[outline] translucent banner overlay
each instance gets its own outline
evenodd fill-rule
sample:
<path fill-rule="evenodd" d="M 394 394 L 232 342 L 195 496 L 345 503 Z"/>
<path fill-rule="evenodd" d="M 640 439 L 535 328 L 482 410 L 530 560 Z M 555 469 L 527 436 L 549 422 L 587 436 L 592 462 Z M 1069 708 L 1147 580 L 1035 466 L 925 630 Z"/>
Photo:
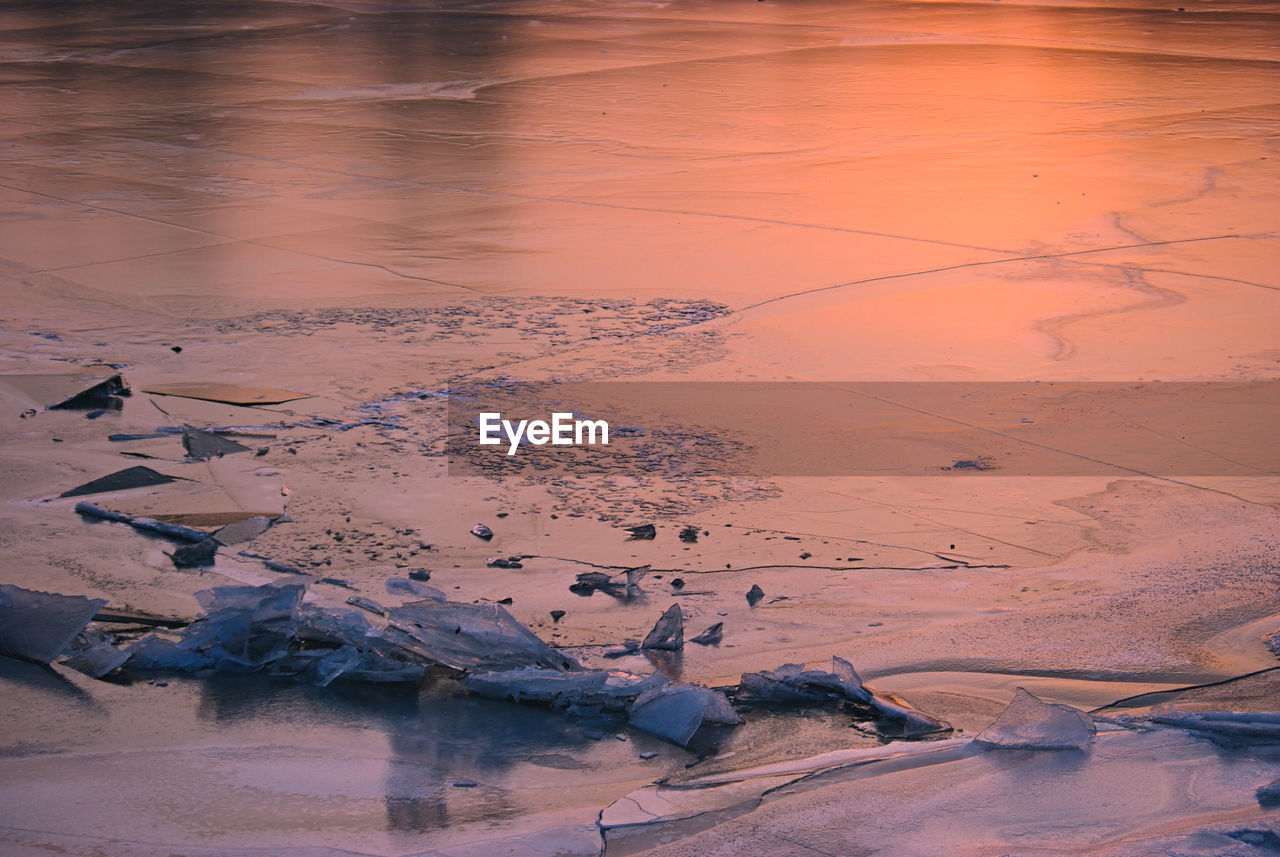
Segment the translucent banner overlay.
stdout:
<path fill-rule="evenodd" d="M 447 451 L 451 475 L 581 475 L 630 473 L 685 478 L 702 475 L 785 476 L 1078 476 L 1083 475 L 1280 476 L 1280 381 L 1204 382 L 610 382 L 560 383 L 493 382 L 449 390 Z M 530 443 L 527 433 L 531 421 L 554 423 L 559 416 L 561 446 L 542 433 L 543 444 Z M 480 444 L 482 414 L 499 415 L 484 418 L 494 444 Z M 599 420 L 609 423 L 609 443 L 600 443 Z M 528 421 L 513 451 L 511 435 L 522 420 Z"/>

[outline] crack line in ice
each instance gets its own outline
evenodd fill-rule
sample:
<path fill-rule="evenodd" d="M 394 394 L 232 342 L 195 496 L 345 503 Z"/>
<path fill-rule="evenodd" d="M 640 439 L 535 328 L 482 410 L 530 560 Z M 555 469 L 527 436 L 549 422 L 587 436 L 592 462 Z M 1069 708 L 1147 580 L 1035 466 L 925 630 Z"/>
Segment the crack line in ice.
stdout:
<path fill-rule="evenodd" d="M 229 242 L 255 246 L 280 252 L 334 263 L 378 269 L 400 278 L 466 290 L 472 292 L 481 292 L 477 287 L 399 272 L 382 264 L 343 259 L 281 247 L 259 240 L 237 238 L 208 230 L 182 225 L 161 219 L 85 201 L 74 200 L 40 191 L 0 183 L 0 187 L 98 211 L 102 211 L 158 224 Z M 187 248 L 114 260 L 48 269 L 33 269 L 32 273 L 53 273 L 158 256 L 173 255 L 222 245 L 216 244 L 207 247 Z"/>
<path fill-rule="evenodd" d="M 802 290 L 770 298 L 733 310 L 734 315 L 774 303 L 801 296 L 877 282 L 980 267 L 1022 262 L 1043 261 L 1062 259 L 1074 261 L 1071 257 L 1087 254 L 1129 249 L 1243 238 L 1254 239 L 1276 237 L 1275 231 L 1250 234 L 1239 233 L 1160 241 L 1152 241 L 1056 253 L 1031 254 L 1002 259 L 981 260 L 907 272 L 881 275 Z M 970 246 L 970 249 L 984 249 L 993 252 L 1011 252 Z"/>
<path fill-rule="evenodd" d="M 1074 259 L 1063 259 L 1062 261 L 1072 264 L 1090 267 L 1099 267 L 1173 275 L 1197 279 L 1206 279 L 1249 286 L 1274 291 L 1280 291 L 1280 286 L 1271 285 L 1247 280 L 1205 273 L 1200 273 L 1171 269 L 1158 268 L 1122 263 L 1095 262 L 1091 261 Z"/>
<path fill-rule="evenodd" d="M 1074 313 L 1068 313 L 1038 321 L 1031 327 L 1055 341 L 1057 348 L 1050 358 L 1061 362 L 1077 354 L 1076 343 L 1063 332 L 1065 328 L 1078 322 L 1122 315 L 1134 312 L 1174 307 L 1187 302 L 1188 298 L 1181 292 L 1151 284 L 1140 272 L 1121 268 L 1118 280 L 1113 285 L 1147 295 L 1147 299 L 1121 306 Z"/>
<path fill-rule="evenodd" d="M 851 499 L 858 500 L 885 508 L 927 523 L 1011 547 L 1037 554 L 1052 559 L 1062 559 L 1062 555 L 1054 554 L 1011 542 L 931 518 L 924 515 L 912 512 L 905 506 L 886 503 L 857 495 L 829 489 L 824 492 Z M 952 558 L 938 555 L 943 560 Z"/>
<path fill-rule="evenodd" d="M 1090 714 L 1101 712 L 1111 708 L 1124 707 L 1135 707 L 1135 703 L 1143 706 L 1161 701 L 1156 698 L 1174 694 L 1180 694 L 1186 691 L 1210 688 L 1225 685 L 1240 680 L 1270 673 L 1280 670 L 1280 666 L 1262 669 L 1206 683 L 1187 685 L 1160 691 L 1150 691 L 1123 698 L 1091 710 Z M 1148 698 L 1152 698 L 1149 703 L 1141 701 Z"/>
<path fill-rule="evenodd" d="M 971 564 L 959 559 L 938 555 L 918 548 L 867 542 L 878 546 L 930 554 L 949 564 L 944 565 L 912 566 L 848 565 L 841 566 L 797 563 L 772 564 L 738 567 L 727 569 L 701 569 L 652 567 L 650 571 L 662 574 L 676 574 L 699 575 L 726 574 L 749 571 L 788 569 L 797 569 L 836 571 L 917 571 L 924 572 L 944 570 L 995 569 L 1008 569 L 1014 567 L 1008 564 Z M 618 572 L 627 570 L 625 566 L 601 564 L 573 558 L 556 556 L 524 554 L 526 559 L 546 559 L 561 562 L 565 562 Z M 822 538 L 837 538 L 826 536 Z"/>

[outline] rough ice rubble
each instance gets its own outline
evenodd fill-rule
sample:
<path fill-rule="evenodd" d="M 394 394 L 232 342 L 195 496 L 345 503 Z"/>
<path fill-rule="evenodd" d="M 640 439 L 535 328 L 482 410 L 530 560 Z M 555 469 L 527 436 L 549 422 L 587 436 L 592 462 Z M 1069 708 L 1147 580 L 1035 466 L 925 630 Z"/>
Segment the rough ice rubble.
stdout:
<path fill-rule="evenodd" d="M 46 602 L 65 611 L 72 604 L 81 611 L 44 653 L 56 657 L 78 633 L 69 664 L 99 678 L 126 663 L 135 669 L 186 672 L 208 670 L 259 671 L 291 676 L 325 686 L 340 676 L 363 681 L 418 681 L 434 666 L 466 675 L 462 687 L 482 696 L 543 704 L 558 710 L 624 710 L 632 726 L 685 746 L 704 723 L 731 725 L 741 722 L 724 690 L 668 681 L 664 676 L 587 669 L 541 640 L 500 606 L 449 603 L 438 590 L 413 581 L 388 581 L 388 593 L 426 597 L 394 608 L 375 610 L 373 619 L 361 611 L 304 603 L 306 583 L 272 583 L 260 586 L 219 586 L 195 594 L 204 614 L 180 630 L 153 630 L 122 650 L 106 634 L 84 627 L 103 602 L 26 592 L 12 613 L 24 615 L 30 627 L 46 627 L 37 620 Z M 851 663 L 834 657 L 830 673 L 795 665 L 744 675 L 741 685 L 727 691 L 740 700 L 804 704 L 845 700 L 898 723 L 902 733 L 913 736 L 946 730 L 947 726 L 890 697 L 863 686 Z M 679 641 L 682 623 L 678 606 L 672 605 L 651 633 L 665 643 Z"/>
<path fill-rule="evenodd" d="M 830 673 L 790 663 L 775 670 L 744 674 L 738 687 L 718 689 L 670 681 L 659 675 L 641 676 L 617 670 L 577 670 L 561 673 L 530 669 L 497 671 L 470 675 L 461 682 L 464 688 L 486 697 L 547 705 L 561 711 L 580 708 L 626 711 L 630 725 L 686 747 L 703 724 L 733 725 L 742 722 L 730 701 L 749 704 L 813 705 L 847 701 L 878 720 L 877 729 L 894 737 L 919 737 L 951 731 L 949 725 L 917 710 L 893 696 L 864 686 L 850 662 L 834 656 Z"/>
<path fill-rule="evenodd" d="M 292 675 L 327 684 L 339 675 L 370 681 L 411 681 L 421 678 L 432 665 L 460 672 L 475 669 L 529 666 L 565 670 L 577 663 L 548 646 L 498 605 L 473 605 L 427 600 L 414 602 L 387 610 L 388 625 L 372 625 L 359 611 L 303 604 L 304 584 L 268 584 L 261 586 L 224 586 L 197 593 L 197 599 L 207 613 L 179 632 L 154 632 L 142 638 L 130 650 L 130 664 L 140 668 L 194 672 L 201 669 L 258 670 Z"/>
<path fill-rule="evenodd" d="M 723 692 L 695 685 L 673 682 L 658 673 L 643 675 L 617 670 L 583 670 L 557 671 L 529 668 L 472 674 L 461 680 L 464 689 L 485 697 L 546 705 L 558 711 L 591 710 L 625 712 L 631 726 L 685 746 L 704 723 L 731 725 L 741 722 Z"/>
<path fill-rule="evenodd" d="M 1088 714 L 1070 706 L 1044 702 L 1019 686 L 1009 705 L 992 724 L 976 736 L 975 743 L 989 747 L 1045 750 L 1086 749 L 1092 741 L 1096 732 L 1096 725 Z"/>

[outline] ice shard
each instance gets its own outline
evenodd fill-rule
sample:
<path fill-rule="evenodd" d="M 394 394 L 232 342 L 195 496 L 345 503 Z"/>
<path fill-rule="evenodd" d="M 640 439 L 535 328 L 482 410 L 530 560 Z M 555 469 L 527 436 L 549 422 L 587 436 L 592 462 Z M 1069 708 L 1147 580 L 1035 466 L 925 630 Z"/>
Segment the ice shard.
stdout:
<path fill-rule="evenodd" d="M 1012 701 L 996 720 L 975 738 L 976 743 L 990 747 L 1049 750 L 1085 750 L 1093 740 L 1096 728 L 1092 719 L 1087 713 L 1067 705 L 1046 703 L 1022 688 L 1018 688 Z"/>
<path fill-rule="evenodd" d="M 701 633 L 691 639 L 690 642 L 705 645 L 718 645 L 723 639 L 723 622 L 716 622 Z"/>
<path fill-rule="evenodd" d="M 641 644 L 641 649 L 653 649 L 677 651 L 683 649 L 683 618 L 681 610 L 678 604 L 673 604 L 661 616 Z"/>

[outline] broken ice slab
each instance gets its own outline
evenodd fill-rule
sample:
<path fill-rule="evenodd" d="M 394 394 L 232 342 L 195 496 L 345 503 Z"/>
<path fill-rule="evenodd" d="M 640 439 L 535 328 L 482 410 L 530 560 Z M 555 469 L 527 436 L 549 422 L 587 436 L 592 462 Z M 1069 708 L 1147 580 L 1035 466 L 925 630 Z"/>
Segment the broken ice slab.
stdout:
<path fill-rule="evenodd" d="M 208 534 L 202 531 L 175 524 L 165 523 L 149 518 L 140 517 L 136 518 L 117 512 L 112 511 L 87 501 L 80 501 L 74 506 L 74 511 L 82 516 L 128 524 L 136 529 L 160 535 L 174 540 L 190 542 L 200 542 L 208 538 Z"/>
<path fill-rule="evenodd" d="M 151 394 L 187 398 L 239 406 L 254 406 L 278 404 L 309 397 L 309 394 L 273 388 L 253 387 L 216 383 L 172 383 L 147 385 L 142 391 Z"/>
<path fill-rule="evenodd" d="M 182 443 L 188 458 L 199 461 L 231 454 L 250 451 L 248 447 L 227 438 L 205 431 L 184 426 L 182 433 Z"/>
<path fill-rule="evenodd" d="M 628 540 L 653 540 L 656 536 L 656 526 L 650 523 L 641 525 L 623 528 L 629 532 Z"/>
<path fill-rule="evenodd" d="M 700 686 L 683 684 L 667 684 L 644 691 L 629 708 L 630 725 L 685 747 L 704 723 L 727 725 L 735 725 L 741 722 L 723 692 Z"/>
<path fill-rule="evenodd" d="M 678 604 L 672 604 L 661 616 L 641 644 L 641 649 L 652 649 L 676 651 L 683 649 L 683 617 L 681 609 Z"/>
<path fill-rule="evenodd" d="M 848 700 L 863 704 L 872 703 L 872 693 L 864 687 L 852 665 L 844 659 L 833 657 L 831 671 L 805 670 L 803 664 L 785 664 L 775 670 L 742 674 L 736 694 L 738 699 L 745 702 L 788 703 L 820 703 L 838 700 Z"/>
<path fill-rule="evenodd" d="M 1087 713 L 1070 706 L 1044 702 L 1019 686 L 1009 705 L 996 720 L 974 739 L 977 744 L 991 747 L 1046 750 L 1082 750 L 1088 748 L 1097 730 L 1093 720 Z"/>
<path fill-rule="evenodd" d="M 106 601 L 30 590 L 7 584 L 0 586 L 0 654 L 46 664 L 55 659 L 88 624 Z"/>
<path fill-rule="evenodd" d="M 447 600 L 445 593 L 441 590 L 416 580 L 400 578 L 390 578 L 385 583 L 385 588 L 388 594 L 395 595 L 407 596 L 422 600 L 428 600 L 443 601 Z"/>
<path fill-rule="evenodd" d="M 1184 711 L 1169 705 L 1162 705 L 1152 710 L 1147 719 L 1154 723 L 1185 729 L 1201 735 L 1219 744 L 1230 746 L 1280 742 L 1280 712 L 1261 712 L 1216 710 L 1204 711 Z"/>
<path fill-rule="evenodd" d="M 61 409 L 90 409 L 119 404 L 119 399 L 113 400 L 116 396 L 128 394 L 129 388 L 121 375 L 110 367 L 98 366 L 67 374 L 32 374 L 0 375 L 0 385 L 8 388 L 34 403 L 41 405 L 50 410 Z"/>
<path fill-rule="evenodd" d="M 129 659 L 129 653 L 125 650 L 115 647 L 115 638 L 90 624 L 76 636 L 64 651 L 60 661 L 65 665 L 94 678 L 101 678 L 122 666 Z"/>
<path fill-rule="evenodd" d="M 497 604 L 475 605 L 421 601 L 390 609 L 388 615 L 392 626 L 386 630 L 386 636 L 407 650 L 441 666 L 460 671 L 480 669 L 506 669 L 529 666 L 557 669 L 578 668 L 577 662 L 549 646 Z"/>
<path fill-rule="evenodd" d="M 293 636 L 294 616 L 303 596 L 305 587 L 301 584 L 267 584 L 262 586 L 224 586 L 196 593 L 197 600 L 207 612 L 206 616 L 197 620 L 182 631 L 183 642 L 209 657 L 215 666 L 226 668 L 258 668 L 287 654 Z"/>
<path fill-rule="evenodd" d="M 146 487 L 175 482 L 175 478 L 163 474 L 144 466 L 135 466 L 115 472 L 72 488 L 60 494 L 60 499 L 91 494 L 118 491 L 141 487 Z"/>
<path fill-rule="evenodd" d="M 272 526 L 272 519 L 267 516 L 259 515 L 221 527 L 213 533 L 213 537 L 222 545 L 228 546 L 249 541 L 266 532 Z"/>
<path fill-rule="evenodd" d="M 311 642 L 365 648 L 369 646 L 369 638 L 376 633 L 364 615 L 358 611 L 342 608 L 322 608 L 314 604 L 304 603 L 295 612 L 293 633 L 298 639 Z"/>
<path fill-rule="evenodd" d="M 536 668 L 473 673 L 462 680 L 462 687 L 472 693 L 492 699 L 543 704 L 557 710 L 572 708 L 598 708 L 608 710 L 624 710 L 645 691 L 666 685 L 670 681 L 660 674 L 640 675 L 618 670 L 551 670 Z"/>

